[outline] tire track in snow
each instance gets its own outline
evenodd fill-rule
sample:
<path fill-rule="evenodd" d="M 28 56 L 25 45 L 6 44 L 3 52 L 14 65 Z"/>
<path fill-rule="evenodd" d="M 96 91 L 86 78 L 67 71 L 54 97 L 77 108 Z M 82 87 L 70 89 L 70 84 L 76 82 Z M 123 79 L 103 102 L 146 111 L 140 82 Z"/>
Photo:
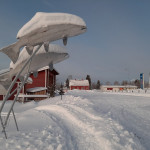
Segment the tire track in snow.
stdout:
<path fill-rule="evenodd" d="M 54 114 L 55 117 L 61 119 L 67 128 L 70 128 L 70 132 L 75 136 L 77 135 L 79 147 L 79 149 L 86 150 L 105 150 L 112 149 L 112 146 L 108 139 L 105 139 L 103 136 L 103 132 L 99 131 L 96 130 L 93 126 L 93 124 L 90 124 L 90 119 L 88 119 L 88 124 L 84 122 L 78 118 L 71 112 L 67 110 L 64 107 L 56 105 L 52 105 L 50 106 L 41 106 L 36 108 L 36 110 L 43 111 L 44 113 L 44 110 L 48 111 L 53 114 Z M 84 115 L 89 117 L 93 119 L 101 119 L 99 118 L 95 117 L 91 114 L 80 108 L 74 108 L 77 110 L 81 113 L 81 116 L 83 115 L 82 113 L 84 113 Z"/>
<path fill-rule="evenodd" d="M 62 105 L 66 108 L 70 108 L 74 111 L 78 112 L 82 114 L 90 119 L 97 120 L 102 120 L 102 118 L 94 115 L 86 111 L 80 107 L 78 107 L 74 105 L 68 104 L 70 105 L 64 104 Z"/>
<path fill-rule="evenodd" d="M 63 124 L 61 119 L 56 115 L 55 114 L 51 114 L 45 111 L 40 111 L 43 113 L 53 120 L 54 124 L 55 122 L 55 127 L 52 127 L 56 129 L 53 129 L 55 134 L 59 134 L 59 136 L 63 137 L 64 141 L 61 140 L 60 143 L 62 144 L 62 148 L 66 150 L 75 150 L 73 149 L 77 150 L 78 149 L 77 146 L 77 142 L 73 135 L 70 133 L 68 128 L 66 128 L 65 124 Z M 59 130 L 60 128 L 61 130 L 61 131 Z"/>

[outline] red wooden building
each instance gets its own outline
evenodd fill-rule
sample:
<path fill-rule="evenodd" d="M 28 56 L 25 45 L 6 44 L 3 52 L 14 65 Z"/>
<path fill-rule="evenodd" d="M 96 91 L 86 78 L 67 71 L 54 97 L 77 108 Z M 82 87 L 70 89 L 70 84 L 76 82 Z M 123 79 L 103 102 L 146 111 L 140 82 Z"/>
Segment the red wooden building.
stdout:
<path fill-rule="evenodd" d="M 69 82 L 69 86 L 70 90 L 76 89 L 83 90 L 89 90 L 89 81 L 87 80 L 70 80 Z"/>
<path fill-rule="evenodd" d="M 26 83 L 23 88 L 20 94 L 19 95 L 19 99 L 23 101 L 30 100 L 41 100 L 47 98 L 45 97 L 49 97 L 50 92 L 55 89 L 56 81 L 56 75 L 60 74 L 54 69 L 51 71 L 50 71 L 48 66 L 45 67 L 38 70 L 38 76 L 36 77 L 35 78 L 33 74 L 30 75 L 30 78 L 32 78 L 32 84 Z M 20 83 L 20 81 L 18 81 L 14 86 L 13 91 Z M 10 97 L 9 100 L 13 100 L 16 93 Z M 2 100 L 4 95 L 0 95 L 0 100 Z"/>

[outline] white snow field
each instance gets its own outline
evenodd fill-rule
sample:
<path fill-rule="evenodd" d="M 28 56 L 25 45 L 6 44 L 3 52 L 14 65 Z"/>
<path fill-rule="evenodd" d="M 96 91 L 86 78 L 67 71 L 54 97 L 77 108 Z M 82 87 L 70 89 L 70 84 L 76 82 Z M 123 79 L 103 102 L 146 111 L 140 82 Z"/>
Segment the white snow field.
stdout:
<path fill-rule="evenodd" d="M 5 139 L 3 133 L 0 134 L 0 150 L 149 150 L 150 148 L 150 94 L 129 93 L 126 96 L 125 93 L 104 93 L 97 91 L 84 91 L 74 90 L 67 92 L 63 97 L 63 101 L 59 96 L 38 102 L 30 102 L 25 104 L 17 103 L 16 102 L 14 110 L 16 113 L 16 117 L 18 122 L 19 128 L 19 132 L 17 132 L 15 126 L 14 121 L 12 117 L 10 118 L 8 126 L 6 130 L 7 131 L 8 139 Z M 6 107 L 8 107 L 11 102 L 8 102 Z"/>

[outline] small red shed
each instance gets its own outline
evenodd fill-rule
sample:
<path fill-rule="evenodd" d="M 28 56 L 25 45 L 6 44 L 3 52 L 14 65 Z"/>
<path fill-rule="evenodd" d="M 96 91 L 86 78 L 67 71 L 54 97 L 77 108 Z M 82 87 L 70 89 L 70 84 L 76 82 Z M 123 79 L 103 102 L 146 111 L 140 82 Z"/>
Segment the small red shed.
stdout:
<path fill-rule="evenodd" d="M 48 93 L 51 93 L 48 91 L 52 88 L 55 89 L 56 81 L 56 75 L 60 74 L 54 69 L 51 71 L 50 72 L 49 66 L 45 66 L 47 67 L 44 67 L 38 70 L 38 76 L 35 78 L 33 74 L 34 73 L 31 73 L 30 78 L 32 78 L 32 84 L 26 83 L 22 89 L 21 93 L 19 95 L 19 99 L 22 99 L 22 101 L 29 99 L 33 100 L 37 100 L 36 94 L 35 92 L 30 92 L 28 91 L 32 91 L 33 88 L 37 88 L 38 90 L 38 97 L 40 97 L 39 100 L 45 99 L 46 98 Z M 20 83 L 20 81 L 19 81 L 14 85 L 13 89 L 15 89 Z M 15 94 L 10 97 L 10 100 L 13 100 L 16 93 L 13 93 Z M 0 100 L 3 100 L 3 96 L 5 95 L 0 95 Z M 42 89 L 41 91 L 40 93 L 40 89 Z M 33 95 L 31 94 L 33 93 Z M 43 90 L 44 89 L 46 90 Z"/>
<path fill-rule="evenodd" d="M 70 80 L 69 82 L 69 86 L 70 90 L 76 89 L 83 90 L 89 90 L 89 81 L 87 80 Z"/>

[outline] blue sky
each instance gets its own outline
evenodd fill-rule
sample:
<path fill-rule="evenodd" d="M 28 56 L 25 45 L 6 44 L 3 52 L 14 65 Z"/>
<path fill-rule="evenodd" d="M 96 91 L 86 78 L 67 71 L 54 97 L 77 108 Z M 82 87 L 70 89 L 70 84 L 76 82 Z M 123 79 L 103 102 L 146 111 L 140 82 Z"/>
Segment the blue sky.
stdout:
<path fill-rule="evenodd" d="M 88 73 L 93 81 L 99 80 L 104 83 L 107 81 L 113 82 L 115 81 L 130 80 L 138 78 L 140 73 L 145 73 L 145 80 L 148 80 L 148 75 L 150 71 L 150 8 L 150 0 L 78 0 L 25 0 L 27 1 L 19 0 L 0 0 L 0 47 L 3 47 L 16 41 L 16 37 L 17 33 L 22 26 L 33 17 L 36 12 L 62 12 L 74 14 L 80 16 L 85 20 L 88 29 L 86 33 L 69 39 L 67 48 L 71 58 L 54 66 L 59 72 L 58 81 L 63 81 L 71 74 L 73 78 L 84 79 Z M 0 69 L 8 67 L 10 61 L 8 57 L 1 53 L 0 54 Z M 62 45 L 62 40 L 54 43 Z"/>

